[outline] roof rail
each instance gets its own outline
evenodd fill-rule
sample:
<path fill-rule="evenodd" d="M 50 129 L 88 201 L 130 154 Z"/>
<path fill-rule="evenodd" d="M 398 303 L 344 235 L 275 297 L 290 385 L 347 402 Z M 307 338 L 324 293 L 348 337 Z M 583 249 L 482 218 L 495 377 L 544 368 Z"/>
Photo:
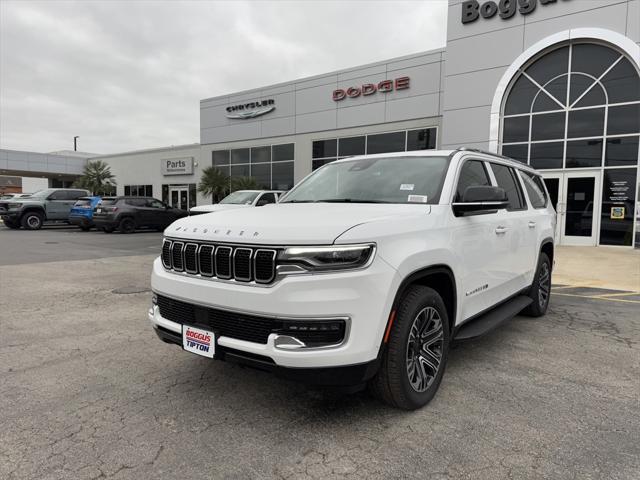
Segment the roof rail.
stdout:
<path fill-rule="evenodd" d="M 458 151 L 468 151 L 472 152 L 485 154 L 490 155 L 508 160 L 517 162 L 518 161 L 514 159 L 501 154 L 495 153 L 480 149 L 465 147 L 460 147 L 455 150 Z"/>

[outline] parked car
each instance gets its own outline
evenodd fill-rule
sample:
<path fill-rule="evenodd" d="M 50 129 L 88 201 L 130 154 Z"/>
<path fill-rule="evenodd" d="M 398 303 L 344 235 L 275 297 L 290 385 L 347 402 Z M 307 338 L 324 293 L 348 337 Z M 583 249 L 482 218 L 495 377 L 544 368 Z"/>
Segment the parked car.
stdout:
<path fill-rule="evenodd" d="M 187 351 L 210 358 L 235 360 L 296 380 L 358 388 L 368 385 L 384 402 L 408 410 L 426 405 L 437 392 L 445 370 L 451 343 L 478 337 L 521 312 L 533 316 L 544 315 L 549 304 L 554 248 L 555 214 L 541 176 L 525 164 L 500 156 L 475 150 L 461 149 L 452 151 L 425 151 L 352 157 L 327 164 L 313 172 L 270 209 L 243 209 L 180 219 L 165 231 L 161 256 L 154 261 L 151 279 L 153 294 L 148 316 L 160 340 L 180 345 Z"/>
<path fill-rule="evenodd" d="M 39 230 L 45 222 L 63 222 L 68 223 L 69 212 L 77 200 L 91 194 L 87 190 L 77 189 L 44 189 L 25 197 L 17 198 L 6 201 L 0 201 L 0 217 L 9 228 L 16 229 L 22 227 L 29 230 Z"/>
<path fill-rule="evenodd" d="M 94 208 L 98 205 L 102 198 L 98 196 L 89 196 L 87 197 L 82 197 L 76 201 L 69 214 L 68 220 L 70 224 L 79 226 L 82 231 L 87 231 L 94 227 L 93 216 Z"/>
<path fill-rule="evenodd" d="M 193 207 L 189 210 L 189 215 L 195 215 L 239 208 L 263 206 L 268 204 L 277 203 L 279 197 L 284 193 L 283 191 L 263 190 L 238 190 L 223 198 L 218 204 L 204 205 Z"/>
<path fill-rule="evenodd" d="M 150 197 L 137 197 L 124 196 L 120 197 L 104 197 L 96 207 L 93 214 L 93 220 L 97 229 L 110 233 L 117 229 L 122 233 L 131 233 L 140 228 L 151 228 L 161 231 L 177 219 L 187 215 L 186 211 L 172 207 L 157 199 Z"/>

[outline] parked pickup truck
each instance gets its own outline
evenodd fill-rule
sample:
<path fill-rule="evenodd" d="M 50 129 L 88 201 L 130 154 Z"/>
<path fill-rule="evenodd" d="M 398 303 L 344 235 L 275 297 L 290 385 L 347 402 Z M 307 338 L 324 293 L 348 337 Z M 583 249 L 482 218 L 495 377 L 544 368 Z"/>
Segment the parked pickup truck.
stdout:
<path fill-rule="evenodd" d="M 70 211 L 79 198 L 91 195 L 87 190 L 75 189 L 44 189 L 25 197 L 17 198 L 6 201 L 0 201 L 0 216 L 7 227 L 14 229 L 24 228 L 30 230 L 39 230 L 45 222 L 67 222 Z"/>
<path fill-rule="evenodd" d="M 321 166 L 269 209 L 242 209 L 180 219 L 165 229 L 161 255 L 154 263 L 151 278 L 153 295 L 148 317 L 161 340 L 179 345 L 185 350 L 205 357 L 238 361 L 293 379 L 327 385 L 357 387 L 368 385 L 385 402 L 404 409 L 416 409 L 431 401 L 441 383 L 452 342 L 478 337 L 518 314 L 543 316 L 549 305 L 554 248 L 555 213 L 541 177 L 531 168 L 508 158 L 475 150 L 461 149 L 450 151 L 425 151 L 352 157 Z"/>

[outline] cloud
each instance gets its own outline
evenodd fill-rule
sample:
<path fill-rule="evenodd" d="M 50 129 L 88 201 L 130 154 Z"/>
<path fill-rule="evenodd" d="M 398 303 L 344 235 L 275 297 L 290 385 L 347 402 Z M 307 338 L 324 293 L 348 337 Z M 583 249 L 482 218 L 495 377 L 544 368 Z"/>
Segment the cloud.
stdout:
<path fill-rule="evenodd" d="M 45 1 L 0 1 L 0 147 L 36 151 L 68 149 L 74 135 L 79 135 L 79 150 L 104 153 L 197 142 L 199 138 L 199 100 L 444 46 L 447 4 L 443 1 L 271 1 L 223 2 L 183 1 Z"/>

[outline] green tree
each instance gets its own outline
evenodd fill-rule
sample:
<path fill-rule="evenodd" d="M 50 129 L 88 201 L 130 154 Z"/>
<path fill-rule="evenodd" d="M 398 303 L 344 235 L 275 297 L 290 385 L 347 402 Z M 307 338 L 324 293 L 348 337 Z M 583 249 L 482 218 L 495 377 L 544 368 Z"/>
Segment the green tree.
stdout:
<path fill-rule="evenodd" d="M 75 187 L 87 189 L 95 195 L 109 195 L 113 194 L 116 186 L 115 176 L 111 173 L 109 164 L 101 160 L 90 161 L 84 166 L 83 174 L 74 184 Z"/>
<path fill-rule="evenodd" d="M 254 177 L 232 177 L 231 182 L 231 191 L 233 192 L 239 190 L 256 190 L 261 188 Z"/>
<path fill-rule="evenodd" d="M 203 169 L 201 180 L 198 186 L 198 191 L 204 195 L 213 197 L 212 198 L 213 203 L 217 203 L 229 193 L 230 181 L 229 177 L 220 170 L 212 166 Z"/>

